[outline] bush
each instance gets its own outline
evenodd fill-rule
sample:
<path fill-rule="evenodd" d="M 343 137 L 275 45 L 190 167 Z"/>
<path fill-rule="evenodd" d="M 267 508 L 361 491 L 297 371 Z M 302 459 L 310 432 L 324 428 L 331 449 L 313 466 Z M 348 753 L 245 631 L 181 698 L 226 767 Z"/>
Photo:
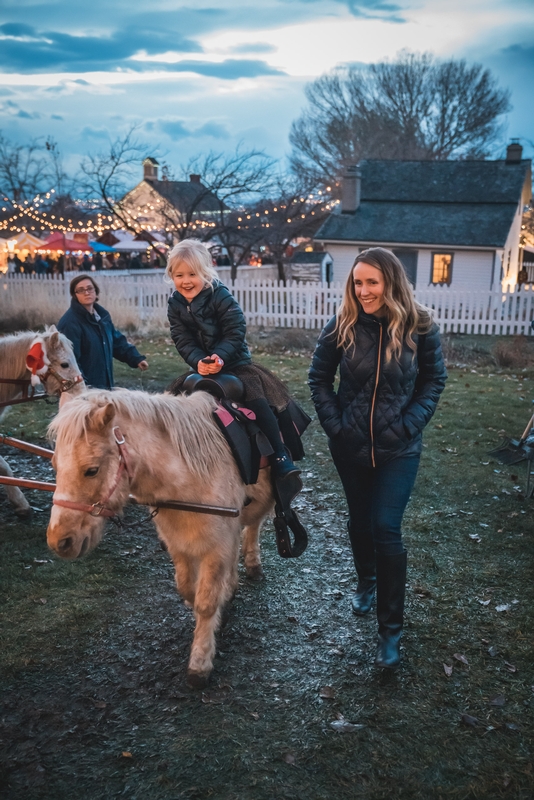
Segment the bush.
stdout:
<path fill-rule="evenodd" d="M 500 367 L 505 368 L 525 368 L 534 366 L 534 346 L 531 340 L 522 334 L 511 339 L 502 340 L 497 342 L 492 349 L 492 355 L 496 364 Z"/>

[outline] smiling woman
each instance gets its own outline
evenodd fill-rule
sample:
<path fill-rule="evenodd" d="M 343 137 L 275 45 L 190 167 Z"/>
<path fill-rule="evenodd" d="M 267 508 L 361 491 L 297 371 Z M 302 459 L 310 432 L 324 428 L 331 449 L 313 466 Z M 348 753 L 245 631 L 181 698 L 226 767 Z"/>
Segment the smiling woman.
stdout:
<path fill-rule="evenodd" d="M 402 264 L 393 253 L 383 248 L 371 248 L 360 253 L 347 280 L 342 304 L 319 338 L 309 375 L 312 396 L 320 422 L 328 436 L 333 460 L 342 482 L 349 510 L 348 528 L 359 585 L 352 601 L 352 612 L 359 616 L 369 613 L 377 594 L 378 644 L 375 665 L 392 670 L 400 664 L 400 644 L 403 622 L 407 558 L 401 535 L 401 523 L 417 474 L 422 446 L 422 432 L 432 416 L 445 385 L 446 374 L 437 325 L 433 324 L 428 311 L 416 303 Z M 333 389 L 338 367 L 340 375 L 338 392 Z"/>

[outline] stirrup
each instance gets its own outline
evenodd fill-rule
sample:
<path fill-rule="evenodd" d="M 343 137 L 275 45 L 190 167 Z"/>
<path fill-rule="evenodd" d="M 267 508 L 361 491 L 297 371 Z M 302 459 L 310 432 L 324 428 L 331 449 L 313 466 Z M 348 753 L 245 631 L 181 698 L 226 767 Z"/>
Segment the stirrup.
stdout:
<path fill-rule="evenodd" d="M 280 480 L 273 479 L 273 488 L 276 502 L 274 522 L 278 552 L 281 557 L 288 558 L 299 557 L 306 549 L 308 542 L 308 538 L 306 530 L 300 521 L 295 511 L 290 505 L 292 501 L 302 490 L 302 483 L 299 473 L 292 473 Z M 294 535 L 294 541 L 291 540 L 290 530 Z"/>

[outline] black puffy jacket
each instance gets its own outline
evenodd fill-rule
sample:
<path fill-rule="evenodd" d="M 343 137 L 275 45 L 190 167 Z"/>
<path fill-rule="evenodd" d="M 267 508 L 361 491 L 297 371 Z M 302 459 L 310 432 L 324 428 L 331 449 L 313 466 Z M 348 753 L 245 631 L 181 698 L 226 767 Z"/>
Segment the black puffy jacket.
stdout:
<path fill-rule="evenodd" d="M 190 367 L 196 371 L 198 361 L 215 353 L 224 360 L 224 370 L 251 363 L 251 357 L 246 341 L 246 324 L 243 312 L 234 298 L 224 285 L 214 281 L 213 285 L 203 290 L 189 302 L 176 290 L 168 300 L 168 314 L 171 336 L 178 352 Z"/>
<path fill-rule="evenodd" d="M 447 376 L 441 349 L 438 327 L 434 324 L 427 334 L 414 335 L 414 341 L 418 344 L 417 355 L 405 344 L 399 361 L 393 358 L 386 364 L 385 353 L 388 342 L 387 321 L 360 311 L 356 325 L 356 347 L 346 350 L 338 347 L 334 332 L 336 317 L 332 318 L 322 332 L 316 347 L 309 375 L 309 383 L 319 420 L 330 440 L 332 454 L 364 466 L 378 466 L 397 456 L 421 453 L 422 431 L 434 413 Z M 333 389 L 338 365 L 340 374 L 339 391 Z"/>

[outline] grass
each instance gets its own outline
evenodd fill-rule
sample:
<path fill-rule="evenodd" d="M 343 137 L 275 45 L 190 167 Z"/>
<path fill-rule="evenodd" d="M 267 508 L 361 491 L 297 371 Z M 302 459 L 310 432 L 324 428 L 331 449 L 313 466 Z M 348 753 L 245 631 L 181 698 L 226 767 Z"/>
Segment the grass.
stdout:
<path fill-rule="evenodd" d="M 125 797 L 129 800 L 176 800 L 180 798 L 346 800 L 531 798 L 534 792 L 532 753 L 533 659 L 530 616 L 532 607 L 532 501 L 524 499 L 525 464 L 505 468 L 487 454 L 505 435 L 518 437 L 528 420 L 534 385 L 534 369 L 506 370 L 492 364 L 490 337 L 459 337 L 449 343 L 450 377 L 438 411 L 428 427 L 420 473 L 404 522 L 409 564 L 403 662 L 396 675 L 378 674 L 372 667 L 377 621 L 350 615 L 350 596 L 355 588 L 342 491 L 330 460 L 324 436 L 315 419 L 305 436 L 304 489 L 296 504 L 310 534 L 310 547 L 299 560 L 278 558 L 271 524 L 264 531 L 265 582 L 251 585 L 243 576 L 228 625 L 219 636 L 215 670 L 210 690 L 199 694 L 186 689 L 184 679 L 193 621 L 174 589 L 172 565 L 138 509 L 126 512 L 132 527 L 120 533 L 111 528 L 99 548 L 80 562 L 60 562 L 47 552 L 45 536 L 49 496 L 28 492 L 31 502 L 41 508 L 31 525 L 19 523 L 0 497 L 0 517 L 3 522 L 0 590 L 2 598 L 0 667 L 4 706 L 0 726 L 1 791 L 6 800 L 70 800 L 74 791 L 84 800 Z M 303 339 L 266 336 L 252 335 L 256 358 L 284 378 L 310 412 L 305 380 L 313 334 Z M 152 368 L 143 374 L 119 365 L 115 374 L 119 384 L 160 391 L 181 368 L 165 338 L 155 335 L 141 343 Z M 38 441 L 54 408 L 41 403 L 12 410 L 3 429 Z M 4 449 L 18 473 L 50 475 L 40 460 Z M 343 734 L 330 725 L 343 719 L 359 727 Z"/>

